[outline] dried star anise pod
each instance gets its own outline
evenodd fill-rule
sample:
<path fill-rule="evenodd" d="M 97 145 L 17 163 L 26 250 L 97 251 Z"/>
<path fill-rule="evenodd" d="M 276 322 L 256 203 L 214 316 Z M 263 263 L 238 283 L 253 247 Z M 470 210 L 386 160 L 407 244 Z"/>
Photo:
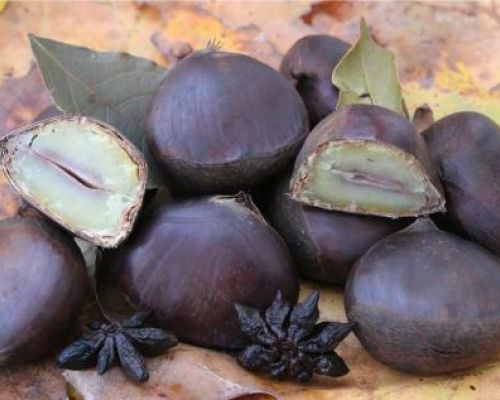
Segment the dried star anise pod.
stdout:
<path fill-rule="evenodd" d="M 142 356 L 158 356 L 177 344 L 178 340 L 173 334 L 158 328 L 144 326 L 150 312 L 138 312 L 120 324 L 109 322 L 100 324 L 96 323 L 92 324 L 82 336 L 62 351 L 57 360 L 60 367 L 75 370 L 85 369 L 97 365 L 97 370 L 100 375 L 104 374 L 112 365 L 116 359 L 119 363 L 122 370 L 128 377 L 137 382 L 143 382 L 149 380 L 149 374 Z"/>
<path fill-rule="evenodd" d="M 350 371 L 341 357 L 333 351 L 337 346 L 351 331 L 354 323 L 324 322 L 316 324 L 319 314 L 318 306 L 319 292 L 315 291 L 305 299 L 303 303 L 297 304 L 292 310 L 279 291 L 271 306 L 262 315 L 257 309 L 237 304 L 235 306 L 239 317 L 241 328 L 251 342 L 238 354 L 238 361 L 244 368 L 254 371 L 264 372 L 276 379 L 290 378 L 302 383 L 308 382 L 312 377 L 314 373 L 336 377 L 343 376 Z"/>

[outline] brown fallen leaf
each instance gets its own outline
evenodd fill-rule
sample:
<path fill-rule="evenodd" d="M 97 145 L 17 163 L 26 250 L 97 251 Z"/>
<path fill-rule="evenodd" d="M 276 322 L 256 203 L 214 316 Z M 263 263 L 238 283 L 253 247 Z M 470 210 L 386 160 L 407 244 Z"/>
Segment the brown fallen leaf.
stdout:
<path fill-rule="evenodd" d="M 82 371 L 65 371 L 64 376 L 80 395 L 87 400 L 172 398 L 179 399 L 229 400 L 241 396 L 258 393 L 270 395 L 277 399 L 318 400 L 358 400 L 446 399 L 464 398 L 470 400 L 495 399 L 496 393 L 500 393 L 500 355 L 494 362 L 463 373 L 444 376 L 422 378 L 401 373 L 384 366 L 371 358 L 362 347 L 354 335 L 350 335 L 338 348 L 340 354 L 347 362 L 351 370 L 350 374 L 342 378 L 315 377 L 310 385 L 305 386 L 289 382 L 274 381 L 261 376 L 249 374 L 239 366 L 233 358 L 226 354 L 183 344 L 161 357 L 146 360 L 151 376 L 150 381 L 143 385 L 136 385 L 128 381 L 116 367 L 109 373 L 101 377 L 94 370 Z M 301 288 L 300 299 L 304 299 L 311 291 L 317 289 L 321 290 L 320 305 L 320 320 L 331 320 L 346 321 L 341 289 L 303 282 Z"/>
<path fill-rule="evenodd" d="M 12 367 L 0 367 L 0 400 L 62 400 L 66 399 L 66 382 L 61 373 L 62 371 L 57 367 L 53 361 L 45 361 L 45 362 L 34 364 L 25 364 Z"/>
<path fill-rule="evenodd" d="M 31 122 L 37 114 L 51 104 L 50 95 L 45 87 L 36 65 L 32 63 L 29 71 L 25 76 L 18 78 L 9 78 L 4 80 L 0 86 L 0 123 L 0 138 L 8 132 Z"/>

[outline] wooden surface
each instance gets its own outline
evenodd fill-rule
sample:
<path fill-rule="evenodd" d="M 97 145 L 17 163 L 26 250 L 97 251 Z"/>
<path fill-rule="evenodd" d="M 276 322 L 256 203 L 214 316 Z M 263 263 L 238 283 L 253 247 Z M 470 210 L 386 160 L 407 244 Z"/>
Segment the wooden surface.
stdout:
<path fill-rule="evenodd" d="M 175 41 L 188 41 L 195 49 L 204 47 L 210 39 L 222 39 L 225 49 L 249 53 L 277 68 L 284 52 L 298 37 L 313 33 L 331 33 L 351 42 L 357 38 L 360 17 L 365 16 L 378 42 L 396 52 L 400 75 L 410 110 L 425 102 L 431 103 L 437 116 L 461 109 L 480 109 L 500 122 L 500 3 L 491 2 L 473 3 L 460 2 L 436 3 L 423 2 L 379 3 L 276 3 L 242 2 L 171 3 L 127 2 L 100 3 L 10 2 L 3 10 L 0 2 L 0 135 L 29 121 L 49 103 L 49 96 L 31 62 L 32 58 L 26 34 L 31 32 L 59 40 L 107 51 L 126 51 L 169 65 L 165 55 Z M 66 380 L 86 399 L 231 399 L 249 393 L 268 393 L 282 399 L 396 399 L 400 400 L 427 399 L 454 400 L 464 399 L 493 400 L 500 399 L 500 359 L 471 371 L 443 377 L 421 378 L 398 373 L 373 361 L 352 334 L 338 349 L 351 368 L 351 374 L 340 379 L 318 378 L 308 387 L 287 383 L 278 383 L 245 373 L 228 355 L 183 345 L 171 353 L 148 361 L 152 377 L 147 384 L 139 386 L 128 383 L 116 368 L 104 377 L 98 377 L 94 371 L 62 372 L 50 361 L 0 370 L 0 400 L 31 399 L 63 399 L 66 395 Z M 340 290 L 323 287 L 321 306 L 322 319 L 344 319 L 342 296 Z M 9 188 L 4 178 L 0 175 L 0 219 L 13 215 L 22 203 Z M 302 288 L 302 295 L 312 288 L 306 282 Z"/>

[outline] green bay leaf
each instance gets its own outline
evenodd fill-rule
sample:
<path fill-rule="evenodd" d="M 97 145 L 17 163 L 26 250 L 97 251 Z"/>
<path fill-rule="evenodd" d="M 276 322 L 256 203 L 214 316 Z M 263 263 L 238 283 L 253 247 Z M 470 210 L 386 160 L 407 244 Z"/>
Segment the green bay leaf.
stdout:
<path fill-rule="evenodd" d="M 333 84 L 338 88 L 340 93 L 337 108 L 342 108 L 350 104 L 372 104 L 388 108 L 405 116 L 405 111 L 400 83 L 393 53 L 376 44 L 372 37 L 364 19 L 361 19 L 361 34 L 358 40 L 344 56 L 333 72 L 332 79 Z"/>
<path fill-rule="evenodd" d="M 155 188 L 161 186 L 157 167 L 144 139 L 144 121 L 150 101 L 157 88 L 167 71 L 152 61 L 125 53 L 113 52 L 97 52 L 87 48 L 75 46 L 30 34 L 29 37 L 32 49 L 42 76 L 55 104 L 65 113 L 91 116 L 113 125 L 125 135 L 136 147 L 142 151 L 148 163 L 149 171 L 148 188 Z"/>

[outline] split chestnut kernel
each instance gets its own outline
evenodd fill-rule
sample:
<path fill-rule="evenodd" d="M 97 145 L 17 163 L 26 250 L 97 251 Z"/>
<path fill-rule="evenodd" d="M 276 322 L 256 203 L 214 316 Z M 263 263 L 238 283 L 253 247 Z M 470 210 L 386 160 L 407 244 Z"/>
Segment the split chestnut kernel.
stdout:
<path fill-rule="evenodd" d="M 413 125 L 402 116 L 390 110 L 378 106 L 355 104 L 334 112 L 318 124 L 309 135 L 296 160 L 290 188 L 292 198 L 304 204 L 326 209 L 353 213 L 396 218 L 425 215 L 439 211 L 444 211 L 444 200 L 442 188 L 433 165 L 430 161 L 425 144 Z"/>
<path fill-rule="evenodd" d="M 233 193 L 260 183 L 288 166 L 296 155 L 309 130 L 307 112 L 301 98 L 291 83 L 275 70 L 255 59 L 245 55 L 208 49 L 194 53 L 181 61 L 169 72 L 161 83 L 151 103 L 146 122 L 146 137 L 148 145 L 174 191 L 186 193 Z"/>
<path fill-rule="evenodd" d="M 8 135 L 0 144 L 3 155 L 2 163 L 6 176 L 15 190 L 29 203 L 53 220 L 77 236 L 104 247 L 113 247 L 118 245 L 130 232 L 142 203 L 147 177 L 147 168 L 143 157 L 135 147 L 112 127 L 97 120 L 79 116 L 61 116 L 32 124 Z"/>
<path fill-rule="evenodd" d="M 452 372 L 474 367 L 495 357 L 500 350 L 500 262 L 498 258 L 478 245 L 438 229 L 429 218 L 418 220 L 406 229 L 393 234 L 378 242 L 357 262 L 349 277 L 345 292 L 345 305 L 348 319 L 355 323 L 354 331 L 365 349 L 376 359 L 396 369 L 420 375 L 432 375 Z"/>

